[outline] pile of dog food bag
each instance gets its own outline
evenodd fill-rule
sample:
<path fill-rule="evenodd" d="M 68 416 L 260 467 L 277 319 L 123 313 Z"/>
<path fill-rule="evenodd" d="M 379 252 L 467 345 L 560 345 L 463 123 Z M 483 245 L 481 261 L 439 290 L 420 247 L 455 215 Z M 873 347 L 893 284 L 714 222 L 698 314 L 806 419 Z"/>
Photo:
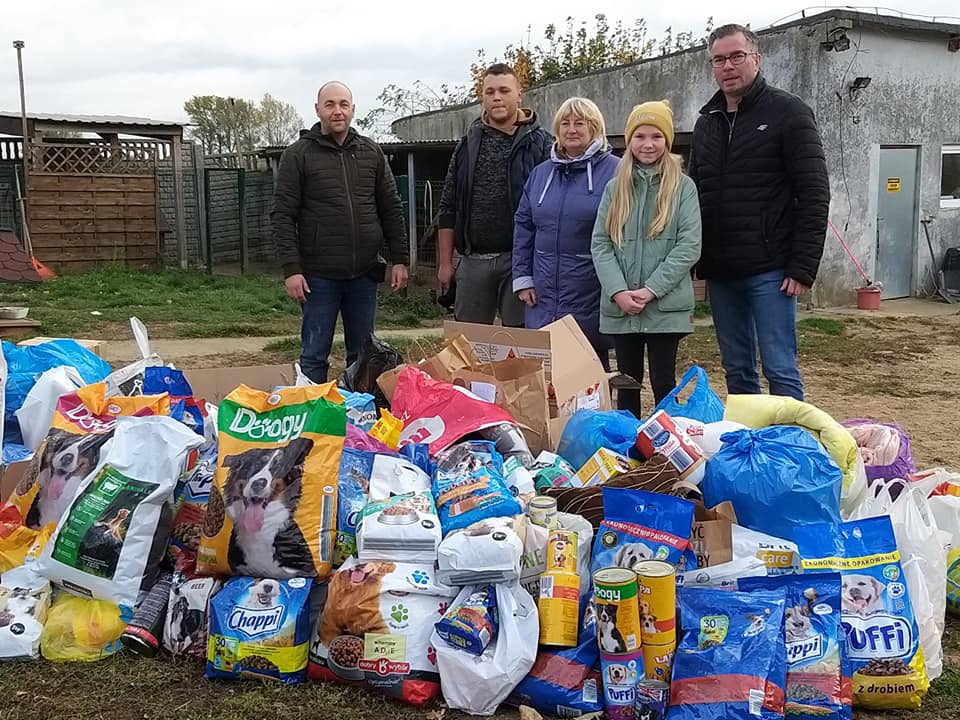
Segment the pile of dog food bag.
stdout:
<path fill-rule="evenodd" d="M 917 472 L 905 432 L 895 424 L 856 418 L 840 423 L 811 405 L 775 396 L 716 396 L 702 368 L 692 368 L 675 391 L 648 417 L 582 408 L 570 417 L 556 447 L 532 455 L 521 427 L 503 407 L 409 366 L 395 374 L 390 407 L 375 407 L 373 394 L 299 378 L 293 387 L 235 389 L 217 407 L 195 397 L 184 374 L 152 357 L 98 378 L 57 365 L 35 379 L 19 414 L 32 464 L 0 513 L 0 659 L 88 661 L 127 651 L 197 658 L 208 678 L 347 683 L 418 706 L 441 696 L 448 707 L 489 716 L 504 702 L 561 718 L 603 712 L 611 719 L 849 718 L 853 707 L 914 709 L 941 671 L 945 607 L 960 607 L 960 476 L 941 469 Z"/>

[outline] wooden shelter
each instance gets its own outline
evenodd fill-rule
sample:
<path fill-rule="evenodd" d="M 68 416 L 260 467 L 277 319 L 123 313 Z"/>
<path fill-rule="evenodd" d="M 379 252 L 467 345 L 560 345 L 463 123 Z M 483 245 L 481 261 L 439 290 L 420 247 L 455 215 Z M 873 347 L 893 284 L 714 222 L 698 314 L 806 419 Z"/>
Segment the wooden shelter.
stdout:
<path fill-rule="evenodd" d="M 35 256 L 58 272 L 81 270 L 105 264 L 123 264 L 131 268 L 157 265 L 161 259 L 157 162 L 170 160 L 173 168 L 178 258 L 180 265 L 186 267 L 182 154 L 183 124 L 132 117 L 28 114 L 26 152 L 21 151 L 25 187 L 27 228 Z M 0 134 L 22 136 L 22 121 L 19 113 L 0 111 Z"/>

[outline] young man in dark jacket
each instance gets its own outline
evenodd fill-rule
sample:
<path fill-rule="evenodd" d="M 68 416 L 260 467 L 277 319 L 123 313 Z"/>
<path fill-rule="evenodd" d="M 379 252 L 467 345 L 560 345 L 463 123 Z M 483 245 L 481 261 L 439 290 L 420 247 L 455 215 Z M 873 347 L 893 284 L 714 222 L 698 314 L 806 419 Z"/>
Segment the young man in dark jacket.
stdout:
<path fill-rule="evenodd" d="M 808 292 L 816 277 L 824 245 L 830 200 L 829 183 L 823 148 L 812 110 L 800 98 L 768 85 L 760 74 L 761 56 L 757 35 L 741 25 L 728 25 L 715 29 L 709 39 L 711 61 L 719 90 L 701 112 L 694 130 L 688 173 L 698 185 L 703 225 L 703 246 L 697 274 L 708 281 L 708 292 L 729 393 L 761 393 L 756 357 L 758 344 L 762 367 L 772 394 L 804 399 L 803 383 L 797 366 L 796 312 L 798 295 Z"/>
<path fill-rule="evenodd" d="M 340 82 L 329 82 L 320 88 L 316 109 L 319 122 L 281 155 L 271 222 L 288 295 L 303 305 L 301 369 L 313 382 L 327 382 L 328 362 L 338 315 L 342 315 L 348 365 L 357 359 L 363 341 L 374 329 L 378 284 L 384 280 L 386 265 L 380 253 L 385 243 L 389 246 L 392 264 L 391 283 L 394 292 L 406 286 L 409 251 L 401 202 L 391 170 L 379 145 L 349 127 L 356 110 L 350 90 Z"/>
<path fill-rule="evenodd" d="M 512 250 L 515 213 L 528 177 L 534 167 L 549 157 L 553 137 L 541 127 L 536 113 L 521 107 L 522 93 L 516 74 L 510 66 L 498 62 L 486 69 L 482 89 L 482 116 L 474 122 L 458 144 L 449 165 L 440 204 L 438 238 L 438 278 L 442 293 L 446 292 L 455 276 L 456 282 L 455 316 L 458 321 L 492 324 L 499 313 L 503 326 L 523 327 L 524 306 L 514 295 L 512 285 Z M 461 258 L 459 266 L 454 270 L 454 247 Z"/>

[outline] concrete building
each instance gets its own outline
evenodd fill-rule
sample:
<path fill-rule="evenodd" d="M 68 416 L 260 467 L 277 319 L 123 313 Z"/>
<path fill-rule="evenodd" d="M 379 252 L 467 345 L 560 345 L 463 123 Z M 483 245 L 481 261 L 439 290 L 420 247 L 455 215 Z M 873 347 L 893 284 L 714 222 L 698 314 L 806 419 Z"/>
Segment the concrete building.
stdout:
<path fill-rule="evenodd" d="M 883 283 L 883 298 L 933 293 L 933 269 L 939 270 L 946 248 L 960 245 L 960 25 L 832 9 L 760 31 L 764 75 L 773 85 L 795 92 L 814 109 L 823 134 L 831 182 L 831 221 L 837 232 L 828 230 L 820 276 L 812 294 L 815 305 L 850 304 L 864 281 L 837 238 L 841 234 L 868 276 Z M 546 125 L 564 99 L 576 94 L 598 101 L 611 130 L 617 132 L 635 102 L 668 97 L 675 111 L 678 150 L 685 153 L 700 108 L 716 90 L 705 46 L 673 54 L 564 80 L 527 91 L 524 104 L 537 110 Z M 408 143 L 459 138 L 478 113 L 477 104 L 405 117 L 394 122 L 393 133 Z M 934 259 L 923 232 L 926 221 Z M 623 147 L 621 130 L 613 143 Z"/>

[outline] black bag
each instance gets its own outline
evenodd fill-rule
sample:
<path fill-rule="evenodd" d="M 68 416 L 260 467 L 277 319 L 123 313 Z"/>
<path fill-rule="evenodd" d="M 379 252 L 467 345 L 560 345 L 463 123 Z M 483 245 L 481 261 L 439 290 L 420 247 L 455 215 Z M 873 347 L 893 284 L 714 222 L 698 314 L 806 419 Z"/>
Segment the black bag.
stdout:
<path fill-rule="evenodd" d="M 345 369 L 339 379 L 339 386 L 349 391 L 373 395 L 378 408 L 389 408 L 390 404 L 377 384 L 377 379 L 385 372 L 395 368 L 405 362 L 399 352 L 388 344 L 378 339 L 375 335 L 371 334 L 364 340 L 358 359 Z"/>

